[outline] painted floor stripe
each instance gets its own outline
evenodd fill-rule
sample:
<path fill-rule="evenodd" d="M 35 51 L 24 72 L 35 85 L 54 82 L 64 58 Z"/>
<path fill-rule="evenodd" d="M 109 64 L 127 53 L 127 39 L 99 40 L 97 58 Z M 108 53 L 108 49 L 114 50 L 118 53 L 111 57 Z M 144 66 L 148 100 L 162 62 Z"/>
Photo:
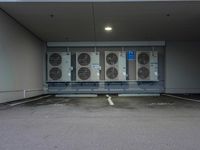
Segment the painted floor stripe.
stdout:
<path fill-rule="evenodd" d="M 112 101 L 110 96 L 108 95 L 106 95 L 109 105 L 113 106 L 114 105 L 113 101 Z"/>
<path fill-rule="evenodd" d="M 47 98 L 53 95 L 46 95 L 41 97 L 33 99 L 32 99 L 28 101 L 19 102 L 17 103 L 9 104 L 9 106 L 13 106 L 11 107 L 18 105 L 30 102 L 39 100 L 45 98 Z"/>
<path fill-rule="evenodd" d="M 162 94 L 162 95 L 175 98 L 184 100 L 196 102 L 200 103 L 200 100 L 196 100 L 194 99 L 181 97 L 167 94 Z"/>

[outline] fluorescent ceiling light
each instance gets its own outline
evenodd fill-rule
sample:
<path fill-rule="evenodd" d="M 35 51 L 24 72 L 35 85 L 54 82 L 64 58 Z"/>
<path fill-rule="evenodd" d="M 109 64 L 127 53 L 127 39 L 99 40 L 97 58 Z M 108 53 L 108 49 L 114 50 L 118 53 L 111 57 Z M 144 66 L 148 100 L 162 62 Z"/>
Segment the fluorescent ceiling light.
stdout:
<path fill-rule="evenodd" d="M 105 31 L 112 31 L 112 27 L 110 26 L 106 26 L 105 29 Z"/>

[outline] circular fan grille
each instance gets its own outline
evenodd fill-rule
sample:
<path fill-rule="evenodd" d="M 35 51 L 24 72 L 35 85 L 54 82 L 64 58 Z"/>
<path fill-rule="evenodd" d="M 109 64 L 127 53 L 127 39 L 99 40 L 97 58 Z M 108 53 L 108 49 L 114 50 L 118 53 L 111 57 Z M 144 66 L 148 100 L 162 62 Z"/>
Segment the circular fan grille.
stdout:
<path fill-rule="evenodd" d="M 107 69 L 106 74 L 109 79 L 113 79 L 117 78 L 118 74 L 118 70 L 114 67 L 111 67 Z"/>
<path fill-rule="evenodd" d="M 60 79 L 62 77 L 62 73 L 61 69 L 57 68 L 53 68 L 51 69 L 49 74 L 51 79 L 56 80 Z"/>
<path fill-rule="evenodd" d="M 117 63 L 118 62 L 118 58 L 116 54 L 115 53 L 111 53 L 106 56 L 106 61 L 109 65 L 113 65 Z"/>
<path fill-rule="evenodd" d="M 150 73 L 148 68 L 144 67 L 142 67 L 138 69 L 138 77 L 142 79 L 145 79 L 149 77 L 149 73 Z"/>
<path fill-rule="evenodd" d="M 81 80 L 85 80 L 89 79 L 89 78 L 91 74 L 90 70 L 89 69 L 85 67 L 81 67 L 78 71 L 78 76 Z"/>
<path fill-rule="evenodd" d="M 81 53 L 78 57 L 78 63 L 82 66 L 86 66 L 90 64 L 90 60 L 91 60 L 90 56 L 86 53 Z"/>
<path fill-rule="evenodd" d="M 149 63 L 149 55 L 146 53 L 142 53 L 138 55 L 138 62 L 143 65 L 147 65 L 145 64 Z"/>
<path fill-rule="evenodd" d="M 55 53 L 51 54 L 53 55 L 50 55 L 49 59 L 49 63 L 53 66 L 57 66 L 61 64 L 62 60 L 62 58 L 59 54 Z"/>

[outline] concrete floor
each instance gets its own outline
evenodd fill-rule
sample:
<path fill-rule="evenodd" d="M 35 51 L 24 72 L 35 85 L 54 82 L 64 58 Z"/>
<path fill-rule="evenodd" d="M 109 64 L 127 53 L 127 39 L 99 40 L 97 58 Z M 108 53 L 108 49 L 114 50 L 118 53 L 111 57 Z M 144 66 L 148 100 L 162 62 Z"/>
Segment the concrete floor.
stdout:
<path fill-rule="evenodd" d="M 113 97 L 114 106 L 109 106 L 105 96 L 101 96 L 97 98 L 54 98 L 54 97 L 10 108 L 1 106 L 0 109 L 0 150 L 200 150 L 200 103 L 191 102 L 162 96 L 160 97 Z"/>

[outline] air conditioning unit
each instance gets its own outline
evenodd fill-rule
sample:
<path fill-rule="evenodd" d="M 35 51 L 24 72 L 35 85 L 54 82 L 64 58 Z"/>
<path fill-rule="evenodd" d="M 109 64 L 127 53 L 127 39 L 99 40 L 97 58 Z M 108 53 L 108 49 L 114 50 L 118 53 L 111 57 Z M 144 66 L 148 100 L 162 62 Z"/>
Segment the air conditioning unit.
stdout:
<path fill-rule="evenodd" d="M 98 52 L 76 52 L 76 81 L 99 81 L 100 77 L 100 72 L 101 68 L 99 64 L 100 64 L 99 61 L 100 53 Z"/>
<path fill-rule="evenodd" d="M 48 52 L 47 54 L 48 58 L 47 59 L 48 71 L 47 76 L 48 74 L 48 82 L 64 82 L 71 81 L 71 69 L 72 71 L 71 62 L 71 53 L 67 52 Z"/>
<path fill-rule="evenodd" d="M 158 81 L 158 52 L 156 51 L 137 51 L 136 54 L 136 80 L 141 81 Z"/>
<path fill-rule="evenodd" d="M 126 79 L 126 52 L 124 51 L 105 51 L 105 80 L 108 81 L 125 81 Z"/>

